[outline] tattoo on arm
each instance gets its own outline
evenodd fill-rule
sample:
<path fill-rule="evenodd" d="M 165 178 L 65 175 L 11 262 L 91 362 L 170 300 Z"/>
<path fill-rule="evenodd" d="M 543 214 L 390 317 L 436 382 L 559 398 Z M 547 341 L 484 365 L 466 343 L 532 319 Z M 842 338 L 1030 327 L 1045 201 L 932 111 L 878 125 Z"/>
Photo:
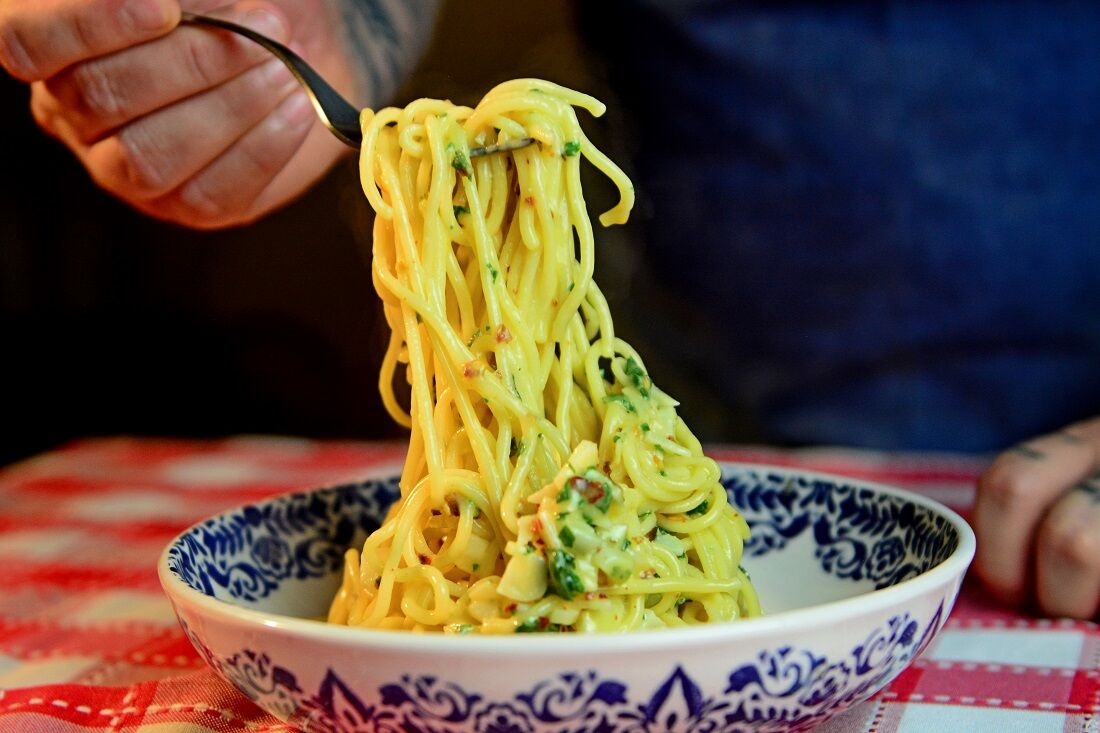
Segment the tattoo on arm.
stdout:
<path fill-rule="evenodd" d="M 428 42 L 439 6 L 439 0 L 340 0 L 340 17 L 344 30 L 345 39 L 358 83 L 354 103 L 371 107 L 379 107 L 386 103 L 415 65 Z"/>
<path fill-rule="evenodd" d="M 1096 474 L 1076 485 L 1073 490 L 1083 494 L 1090 499 L 1093 504 L 1100 504 L 1100 474 Z"/>
<path fill-rule="evenodd" d="M 1046 458 L 1046 455 L 1041 451 L 1025 443 L 1021 443 L 1016 445 L 1009 449 L 1011 453 L 1032 460 L 1042 460 Z"/>

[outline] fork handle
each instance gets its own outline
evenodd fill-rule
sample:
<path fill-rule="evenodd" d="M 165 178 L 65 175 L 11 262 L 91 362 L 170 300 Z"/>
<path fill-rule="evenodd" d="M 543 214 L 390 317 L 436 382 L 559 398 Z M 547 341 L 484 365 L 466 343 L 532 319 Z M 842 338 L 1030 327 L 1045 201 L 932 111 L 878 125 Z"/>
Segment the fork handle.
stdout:
<path fill-rule="evenodd" d="M 331 132 L 344 143 L 354 148 L 360 148 L 362 141 L 362 131 L 359 119 L 359 110 L 351 104 L 341 95 L 299 55 L 284 45 L 245 26 L 216 17 L 186 12 L 181 12 L 181 23 L 214 27 L 241 35 L 262 46 L 283 62 L 307 92 L 320 119 Z"/>

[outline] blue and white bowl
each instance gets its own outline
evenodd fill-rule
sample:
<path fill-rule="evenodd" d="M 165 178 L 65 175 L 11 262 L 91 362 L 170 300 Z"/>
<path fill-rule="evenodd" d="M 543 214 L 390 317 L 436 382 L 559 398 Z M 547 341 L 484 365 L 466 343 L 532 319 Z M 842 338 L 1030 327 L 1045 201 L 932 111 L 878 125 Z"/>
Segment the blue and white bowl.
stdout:
<path fill-rule="evenodd" d="M 171 543 L 159 561 L 160 578 L 186 633 L 208 664 L 263 708 L 311 733 L 421 732 L 428 733 L 639 733 L 773 731 L 803 731 L 881 690 L 927 646 L 947 619 L 976 546 L 972 531 L 958 515 L 926 498 L 867 482 L 784 468 L 723 464 L 724 481 L 732 501 L 754 527 L 744 563 L 761 595 L 766 617 L 686 629 L 596 635 L 446 636 L 355 629 L 319 623 L 339 582 L 345 548 L 360 544 L 398 493 L 396 477 L 286 495 L 227 512 L 190 528 Z"/>

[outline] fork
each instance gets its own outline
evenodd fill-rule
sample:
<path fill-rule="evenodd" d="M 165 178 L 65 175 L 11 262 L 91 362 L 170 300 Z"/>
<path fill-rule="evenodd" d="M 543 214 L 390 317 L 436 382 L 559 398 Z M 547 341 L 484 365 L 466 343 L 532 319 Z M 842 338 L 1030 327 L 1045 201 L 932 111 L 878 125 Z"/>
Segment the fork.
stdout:
<path fill-rule="evenodd" d="M 185 12 L 181 14 L 181 23 L 218 28 L 241 35 L 263 47 L 285 64 L 307 93 L 320 120 L 329 131 L 342 142 L 354 148 L 360 148 L 362 143 L 362 129 L 360 123 L 360 111 L 335 90 L 327 81 L 296 53 L 284 45 L 245 26 L 213 16 Z M 471 148 L 469 155 L 475 157 L 519 149 L 535 143 L 535 139 L 528 137 L 493 145 Z"/>

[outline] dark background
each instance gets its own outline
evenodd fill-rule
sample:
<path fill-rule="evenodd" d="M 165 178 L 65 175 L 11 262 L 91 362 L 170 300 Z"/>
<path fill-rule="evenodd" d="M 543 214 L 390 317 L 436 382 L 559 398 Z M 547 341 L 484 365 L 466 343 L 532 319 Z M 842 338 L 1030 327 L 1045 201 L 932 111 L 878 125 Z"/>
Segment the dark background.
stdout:
<path fill-rule="evenodd" d="M 214 233 L 193 232 L 142 216 L 96 188 L 71 153 L 36 129 L 27 109 L 28 87 L 0 74 L 0 135 L 6 147 L 0 185 L 0 394 L 2 416 L 1 464 L 77 437 L 119 434 L 198 437 L 243 433 L 267 433 L 372 439 L 401 436 L 378 399 L 377 370 L 387 338 L 368 273 L 370 210 L 360 191 L 354 160 L 348 159 L 298 202 L 252 226 Z M 428 55 L 394 102 L 400 104 L 419 96 L 440 96 L 472 105 L 493 83 L 520 76 L 539 76 L 592 92 L 610 103 L 609 121 L 585 124 L 590 134 L 621 161 L 621 135 L 607 134 L 619 125 L 597 61 L 585 50 L 575 30 L 571 4 L 559 2 L 514 3 L 494 1 L 446 3 Z M 624 234 L 612 232 L 602 244 L 604 265 L 597 273 L 612 302 L 625 298 L 633 269 Z M 597 186 L 594 198 L 608 197 Z"/>

